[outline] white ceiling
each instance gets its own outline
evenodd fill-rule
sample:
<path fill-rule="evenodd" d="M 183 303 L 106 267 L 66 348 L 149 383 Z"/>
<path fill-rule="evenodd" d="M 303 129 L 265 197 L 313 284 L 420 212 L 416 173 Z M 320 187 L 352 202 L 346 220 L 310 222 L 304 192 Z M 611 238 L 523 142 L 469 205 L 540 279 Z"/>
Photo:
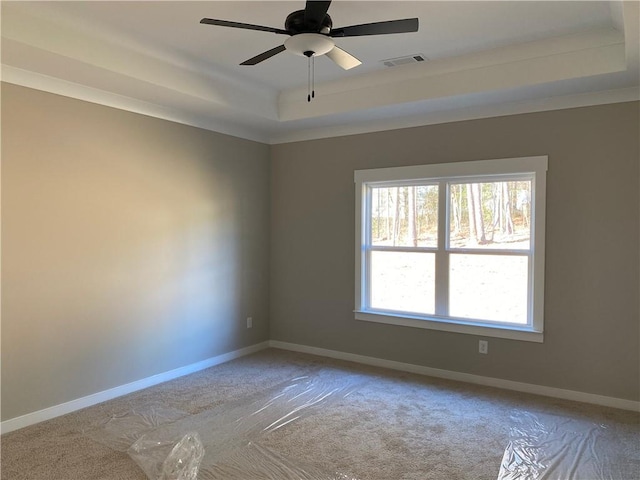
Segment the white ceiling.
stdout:
<path fill-rule="evenodd" d="M 638 99 L 639 73 L 639 2 L 577 1 L 334 1 L 329 10 L 335 27 L 418 16 L 421 28 L 415 33 L 335 39 L 336 44 L 361 60 L 363 65 L 345 72 L 324 56 L 316 59 L 316 99 L 307 103 L 307 59 L 283 52 L 256 66 L 239 66 L 241 61 L 281 44 L 288 37 L 262 32 L 198 24 L 205 17 L 283 28 L 287 13 L 304 8 L 304 0 L 253 2 L 244 1 L 44 2 L 2 2 L 2 80 L 270 143 L 505 114 Z M 389 68 L 380 60 L 422 53 L 429 61 Z"/>

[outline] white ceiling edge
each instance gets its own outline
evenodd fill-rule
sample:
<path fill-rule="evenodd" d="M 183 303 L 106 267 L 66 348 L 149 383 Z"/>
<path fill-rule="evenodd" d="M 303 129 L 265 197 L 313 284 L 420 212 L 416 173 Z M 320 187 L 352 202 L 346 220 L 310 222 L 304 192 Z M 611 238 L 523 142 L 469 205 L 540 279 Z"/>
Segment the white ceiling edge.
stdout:
<path fill-rule="evenodd" d="M 273 89 L 226 76 L 210 69 L 206 70 L 197 65 L 180 64 L 170 59 L 164 58 L 108 40 L 50 20 L 21 11 L 13 15 L 12 21 L 2 23 L 3 63 L 72 81 L 70 77 L 80 68 L 85 75 L 81 82 L 93 87 L 99 87 L 101 77 L 106 74 L 124 77 L 140 82 L 188 95 L 208 103 L 211 109 L 233 109 L 269 119 L 277 120 L 277 92 Z M 47 55 L 56 60 L 48 60 Z"/>
<path fill-rule="evenodd" d="M 567 109 L 600 105 L 640 101 L 640 86 L 599 92 L 592 92 L 497 104 L 460 108 L 391 119 L 383 119 L 366 122 L 330 126 L 282 133 L 271 136 L 269 144 L 280 144 L 369 133 L 457 122 L 514 115 Z"/>

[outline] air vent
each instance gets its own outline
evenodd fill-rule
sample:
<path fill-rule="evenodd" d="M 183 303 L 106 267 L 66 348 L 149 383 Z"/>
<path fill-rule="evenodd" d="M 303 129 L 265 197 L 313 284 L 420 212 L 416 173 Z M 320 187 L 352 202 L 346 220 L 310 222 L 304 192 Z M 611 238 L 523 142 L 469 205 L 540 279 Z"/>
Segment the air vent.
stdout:
<path fill-rule="evenodd" d="M 387 67 L 392 67 L 414 63 L 427 61 L 428 60 L 426 56 L 422 54 L 416 54 L 412 55 L 384 60 L 380 61 Z"/>

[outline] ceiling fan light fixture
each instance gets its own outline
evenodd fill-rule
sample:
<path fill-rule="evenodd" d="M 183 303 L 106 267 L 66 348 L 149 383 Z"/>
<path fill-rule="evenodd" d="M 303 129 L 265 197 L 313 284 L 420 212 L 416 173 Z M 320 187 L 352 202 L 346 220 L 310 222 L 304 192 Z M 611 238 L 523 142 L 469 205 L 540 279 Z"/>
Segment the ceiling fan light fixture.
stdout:
<path fill-rule="evenodd" d="M 324 55 L 330 51 L 335 47 L 335 42 L 329 37 L 322 34 L 312 33 L 304 33 L 289 37 L 284 43 L 286 50 L 298 56 L 308 56 L 307 53 L 312 51 L 314 56 L 319 56 Z"/>

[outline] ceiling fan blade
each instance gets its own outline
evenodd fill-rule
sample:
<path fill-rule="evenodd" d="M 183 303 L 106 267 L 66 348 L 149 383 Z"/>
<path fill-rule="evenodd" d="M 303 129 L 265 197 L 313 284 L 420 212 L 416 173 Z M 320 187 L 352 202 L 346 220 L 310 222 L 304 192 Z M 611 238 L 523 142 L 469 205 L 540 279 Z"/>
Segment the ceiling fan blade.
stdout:
<path fill-rule="evenodd" d="M 211 25 L 228 27 L 262 31 L 270 32 L 278 34 L 282 34 L 289 35 L 289 34 L 286 30 L 265 26 L 249 24 L 237 22 L 222 20 L 212 19 L 208 18 L 204 18 L 199 22 L 202 24 L 206 24 Z"/>
<path fill-rule="evenodd" d="M 264 52 L 246 61 L 241 63 L 240 65 L 255 65 L 274 56 L 279 53 L 280 53 L 286 49 L 284 45 L 281 45 L 274 48 Z"/>
<path fill-rule="evenodd" d="M 305 25 L 313 28 L 317 27 L 318 31 L 324 19 L 330 5 L 332 1 L 317 1 L 307 0 L 304 12 L 304 21 Z"/>
<path fill-rule="evenodd" d="M 418 18 L 410 18 L 412 19 L 395 20 L 378 22 L 344 27 L 332 29 L 330 33 L 330 37 L 347 37 L 373 35 L 377 35 L 414 32 L 418 31 L 419 23 Z"/>
<path fill-rule="evenodd" d="M 348 70 L 355 67 L 361 65 L 361 61 L 347 52 L 336 46 L 325 55 L 330 58 L 334 62 L 343 69 Z"/>

